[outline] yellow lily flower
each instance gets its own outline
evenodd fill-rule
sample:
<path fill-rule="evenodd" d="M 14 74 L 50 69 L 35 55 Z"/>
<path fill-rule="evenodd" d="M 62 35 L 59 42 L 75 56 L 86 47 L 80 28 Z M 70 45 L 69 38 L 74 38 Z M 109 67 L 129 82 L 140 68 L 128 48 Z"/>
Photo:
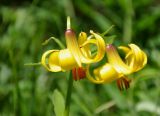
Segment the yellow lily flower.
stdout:
<path fill-rule="evenodd" d="M 104 83 L 108 83 L 118 79 L 117 83 L 120 89 L 123 89 L 123 83 L 126 88 L 130 87 L 129 86 L 129 82 L 130 82 L 126 77 L 125 75 L 128 75 L 134 72 L 136 72 L 141 69 L 146 65 L 147 61 L 147 57 L 146 55 L 137 45 L 133 44 L 129 44 L 129 47 L 121 46 L 118 48 L 122 50 L 126 53 L 125 60 L 125 62 L 122 60 L 114 46 L 110 44 L 111 45 L 107 45 L 106 50 L 108 61 L 107 63 L 102 66 L 97 68 L 93 70 L 93 73 L 94 77 L 91 76 L 89 69 L 90 65 L 87 66 L 86 76 L 91 82 L 99 84 Z M 123 80 L 119 80 L 120 78 Z"/>
<path fill-rule="evenodd" d="M 119 49 L 123 50 L 126 54 L 125 58 L 125 62 L 121 59 L 113 45 L 108 45 L 106 48 L 106 50 L 108 58 L 109 63 L 115 68 L 117 72 L 124 74 L 130 74 L 137 71 L 141 69 L 146 65 L 147 61 L 147 57 L 146 55 L 137 45 L 133 44 L 129 44 L 129 47 L 120 46 Z"/>
<path fill-rule="evenodd" d="M 75 33 L 70 27 L 70 19 L 68 16 L 67 21 L 67 29 L 65 33 L 67 48 L 62 50 L 54 50 L 56 49 L 46 51 L 42 56 L 41 61 L 41 63 L 48 71 L 55 72 L 70 70 L 75 68 L 82 67 L 82 63 L 88 64 L 97 62 L 101 60 L 104 56 L 105 52 L 105 43 L 102 37 L 92 31 L 90 31 L 91 34 L 88 38 L 86 34 L 87 33 L 81 32 L 79 35 L 78 41 L 77 41 Z M 89 49 L 90 44 L 93 44 L 97 46 L 97 54 L 94 56 L 92 56 L 90 48 Z"/>

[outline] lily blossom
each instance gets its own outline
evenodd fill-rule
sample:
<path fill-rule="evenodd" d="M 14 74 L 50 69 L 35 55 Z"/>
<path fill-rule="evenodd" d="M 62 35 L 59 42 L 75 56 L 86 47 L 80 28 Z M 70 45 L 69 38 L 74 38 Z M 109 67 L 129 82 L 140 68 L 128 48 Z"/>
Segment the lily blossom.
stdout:
<path fill-rule="evenodd" d="M 136 72 L 141 69 L 146 65 L 147 61 L 147 57 L 146 55 L 137 45 L 133 44 L 129 44 L 129 47 L 121 46 L 118 48 L 124 51 L 126 55 L 124 61 L 122 59 L 119 55 L 115 47 L 111 44 L 106 46 L 106 50 L 108 61 L 107 63 L 102 66 L 97 68 L 93 70 L 93 73 L 94 77 L 91 75 L 89 69 L 90 65 L 87 66 L 86 76 L 91 82 L 99 84 L 104 83 L 109 83 L 115 80 L 117 80 L 117 84 L 121 91 L 124 87 L 125 88 L 127 89 L 129 86 L 130 80 L 125 76 L 131 74 L 135 72 Z"/>
<path fill-rule="evenodd" d="M 82 32 L 79 34 L 78 41 L 75 34 L 75 33 L 71 28 L 70 21 L 70 17 L 67 17 L 67 30 L 65 31 L 65 35 L 67 47 L 66 49 L 58 50 L 54 50 L 56 49 L 46 51 L 42 56 L 41 61 L 41 63 L 48 71 L 55 72 L 70 70 L 80 68 L 81 70 L 82 66 L 82 63 L 87 64 L 94 63 L 99 61 L 104 57 L 105 51 L 105 43 L 102 37 L 96 33 L 95 33 L 92 31 L 90 31 L 91 35 L 87 37 L 86 33 Z M 94 44 L 97 48 L 97 54 L 93 56 L 89 47 L 91 45 L 89 44 Z"/>
<path fill-rule="evenodd" d="M 128 47 L 124 46 L 117 47 L 125 53 L 125 57 L 123 60 L 120 56 L 115 47 L 111 44 L 108 44 L 105 48 L 105 43 L 103 39 L 100 35 L 96 33 L 91 30 L 89 36 L 84 32 L 79 33 L 78 40 L 75 33 L 71 28 L 70 17 L 67 17 L 67 28 L 65 32 L 65 36 L 66 40 L 67 48 L 60 50 L 54 49 L 46 51 L 42 56 L 41 60 L 41 64 L 49 71 L 54 72 L 58 72 L 63 71 L 72 70 L 72 75 L 74 80 L 79 80 L 84 78 L 87 77 L 87 79 L 96 84 L 109 83 L 116 80 L 118 86 L 120 90 L 127 89 L 129 88 L 131 80 L 126 76 L 130 74 L 131 74 L 140 70 L 147 64 L 147 56 L 144 51 L 140 49 L 137 45 L 133 44 L 129 44 Z M 92 75 L 90 72 L 90 65 L 97 62 L 101 61 L 105 54 L 106 51 L 108 61 L 103 65 L 99 67 L 94 69 Z M 96 54 L 92 54 L 92 52 L 90 48 L 90 45 L 94 45 L 97 49 Z"/>

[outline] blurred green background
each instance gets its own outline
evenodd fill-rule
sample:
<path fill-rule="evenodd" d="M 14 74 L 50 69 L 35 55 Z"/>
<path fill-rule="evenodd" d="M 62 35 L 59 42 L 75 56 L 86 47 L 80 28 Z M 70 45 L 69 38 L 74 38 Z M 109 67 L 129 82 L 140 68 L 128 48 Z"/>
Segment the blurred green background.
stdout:
<path fill-rule="evenodd" d="M 148 55 L 148 64 L 143 70 L 130 76 L 132 79 L 131 87 L 127 91 L 121 92 L 118 89 L 115 82 L 110 84 L 96 85 L 86 80 L 82 80 L 74 82 L 71 106 L 70 111 L 70 116 L 107 116 L 105 115 L 114 116 L 155 116 L 160 115 L 160 71 L 159 73 L 160 65 L 160 0 L 79 0 L 33 0 L 1 0 L 0 5 L 0 84 L 0 116 L 54 116 L 59 111 L 60 113 L 63 108 L 63 98 L 65 98 L 67 89 L 67 82 L 66 75 L 69 73 L 54 73 L 48 72 L 41 66 L 24 66 L 25 63 L 35 62 L 39 62 L 43 53 L 49 49 L 60 49 L 58 45 L 54 42 L 50 42 L 46 47 L 41 45 L 45 40 L 52 36 L 57 37 L 65 44 L 64 32 L 66 27 L 66 16 L 71 16 L 72 20 L 72 26 L 76 31 L 77 37 L 79 32 L 84 31 L 89 34 L 90 28 L 96 32 L 102 33 L 112 25 L 116 26 L 110 31 L 108 35 L 116 35 L 114 44 L 119 45 L 126 45 L 131 42 L 140 46 Z"/>

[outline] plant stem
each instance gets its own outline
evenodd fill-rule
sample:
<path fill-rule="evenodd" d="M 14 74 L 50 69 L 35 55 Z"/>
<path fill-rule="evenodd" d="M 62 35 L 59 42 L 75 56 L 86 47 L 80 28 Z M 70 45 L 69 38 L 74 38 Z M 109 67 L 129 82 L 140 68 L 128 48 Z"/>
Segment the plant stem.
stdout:
<path fill-rule="evenodd" d="M 13 54 L 14 54 L 13 51 L 12 52 L 10 49 L 9 54 L 10 61 L 12 65 L 12 70 L 14 86 L 15 87 L 13 93 L 13 97 L 14 101 L 13 106 L 14 112 L 16 116 L 20 116 L 21 114 L 21 94 L 19 84 L 19 79 L 17 73 L 16 61 Z"/>
<path fill-rule="evenodd" d="M 69 75 L 68 86 L 67 91 L 66 100 L 65 107 L 64 116 L 69 116 L 70 104 L 71 100 L 71 96 L 72 92 L 73 84 L 72 72 L 71 70 Z"/>
<path fill-rule="evenodd" d="M 126 43 L 130 43 L 132 40 L 132 25 L 133 11 L 132 0 L 125 0 L 125 15 L 123 29 L 123 41 Z"/>

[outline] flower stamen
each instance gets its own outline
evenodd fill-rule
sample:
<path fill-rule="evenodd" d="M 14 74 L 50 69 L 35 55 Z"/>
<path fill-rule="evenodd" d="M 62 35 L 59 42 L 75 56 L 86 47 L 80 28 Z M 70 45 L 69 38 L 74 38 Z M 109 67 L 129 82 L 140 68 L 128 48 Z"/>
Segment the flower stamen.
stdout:
<path fill-rule="evenodd" d="M 80 67 L 76 68 L 73 68 L 72 71 L 73 78 L 75 81 L 83 79 L 86 77 L 86 72 L 84 68 Z"/>
<path fill-rule="evenodd" d="M 122 91 L 126 89 L 127 90 L 130 86 L 131 80 L 126 77 L 121 77 L 121 78 L 117 80 L 117 85 L 120 91 Z"/>

